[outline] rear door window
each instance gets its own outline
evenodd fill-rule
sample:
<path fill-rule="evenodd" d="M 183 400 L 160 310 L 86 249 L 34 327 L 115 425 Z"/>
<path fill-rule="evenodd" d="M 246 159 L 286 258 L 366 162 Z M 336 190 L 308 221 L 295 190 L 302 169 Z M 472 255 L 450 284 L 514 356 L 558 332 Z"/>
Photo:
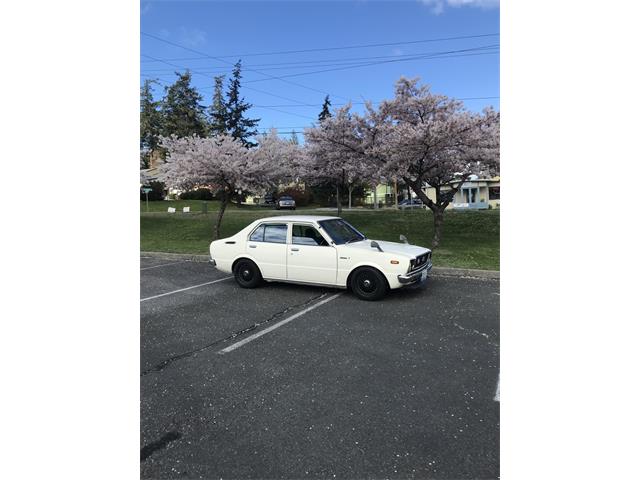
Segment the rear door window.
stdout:
<path fill-rule="evenodd" d="M 268 224 L 264 226 L 264 242 L 273 243 L 280 243 L 285 244 L 287 236 L 287 224 Z"/>

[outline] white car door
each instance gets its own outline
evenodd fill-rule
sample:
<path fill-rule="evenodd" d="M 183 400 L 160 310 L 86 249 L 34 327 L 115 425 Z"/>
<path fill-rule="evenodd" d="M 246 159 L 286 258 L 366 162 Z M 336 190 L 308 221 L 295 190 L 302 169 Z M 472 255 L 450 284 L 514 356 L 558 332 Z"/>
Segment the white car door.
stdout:
<path fill-rule="evenodd" d="M 263 277 L 269 279 L 287 279 L 287 273 L 286 267 L 287 259 L 287 237 L 288 227 L 287 223 L 274 223 L 261 223 L 250 235 L 247 244 L 247 253 L 251 255 L 256 261 L 261 271 Z"/>
<path fill-rule="evenodd" d="M 336 283 L 337 265 L 337 251 L 312 224 L 293 223 L 290 243 L 288 245 L 287 268 L 287 280 L 310 283 L 327 284 L 332 285 Z"/>

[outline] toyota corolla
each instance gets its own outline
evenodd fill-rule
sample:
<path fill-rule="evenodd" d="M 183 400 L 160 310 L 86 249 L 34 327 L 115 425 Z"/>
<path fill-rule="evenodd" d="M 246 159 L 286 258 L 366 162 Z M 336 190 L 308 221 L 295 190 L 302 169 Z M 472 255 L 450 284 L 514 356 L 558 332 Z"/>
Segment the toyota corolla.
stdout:
<path fill-rule="evenodd" d="M 367 238 L 353 226 L 340 217 L 293 215 L 259 219 L 231 237 L 214 241 L 210 245 L 211 262 L 221 271 L 233 274 L 239 286 L 245 288 L 255 288 L 263 282 L 286 282 L 349 289 L 362 300 L 377 300 L 385 296 L 389 290 L 425 282 L 432 267 L 430 249 L 408 244 L 405 238 L 401 236 L 402 243 L 372 240 Z"/>

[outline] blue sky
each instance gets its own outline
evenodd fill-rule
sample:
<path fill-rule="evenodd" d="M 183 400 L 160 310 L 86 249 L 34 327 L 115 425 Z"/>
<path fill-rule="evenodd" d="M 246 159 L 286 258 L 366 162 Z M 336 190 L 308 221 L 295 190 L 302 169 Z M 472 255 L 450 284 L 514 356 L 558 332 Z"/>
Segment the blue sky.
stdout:
<path fill-rule="evenodd" d="M 204 97 L 203 104 L 210 104 L 214 74 L 231 72 L 231 64 L 241 58 L 243 62 L 243 96 L 255 106 L 250 113 L 253 118 L 260 118 L 260 128 L 278 127 L 283 134 L 294 128 L 299 132 L 317 118 L 325 93 L 329 94 L 333 104 L 371 100 L 375 102 L 392 97 L 394 83 L 400 76 L 419 77 L 436 92 L 459 98 L 478 97 L 499 97 L 499 36 L 499 11 L 498 0 L 404 0 L 391 2 L 370 0 L 342 1 L 243 1 L 227 2 L 215 1 L 163 1 L 141 2 L 141 78 L 157 78 L 165 83 L 175 81 L 173 71 L 188 68 L 193 72 L 193 83 Z M 477 111 L 490 104 L 499 110 L 499 98 L 464 99 L 467 108 Z M 270 53 L 294 50 L 316 50 L 296 53 Z M 484 37 L 439 40 L 454 37 L 480 36 Z M 362 105 L 354 104 L 354 111 L 361 111 Z M 162 96 L 162 88 L 157 88 L 157 97 Z M 351 48 L 373 44 L 386 45 Z"/>

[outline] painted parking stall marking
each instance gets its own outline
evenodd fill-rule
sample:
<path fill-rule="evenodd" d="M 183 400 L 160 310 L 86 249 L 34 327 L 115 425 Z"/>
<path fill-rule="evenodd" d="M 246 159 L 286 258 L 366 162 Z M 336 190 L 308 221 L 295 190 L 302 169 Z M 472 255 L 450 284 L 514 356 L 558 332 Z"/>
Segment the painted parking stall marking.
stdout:
<path fill-rule="evenodd" d="M 250 336 L 219 351 L 218 354 L 226 354 L 270 332 L 321 306 L 335 299 L 344 293 L 340 292 L 320 301 L 309 307 L 257 333 Z"/>
<path fill-rule="evenodd" d="M 183 263 L 184 262 L 171 262 L 173 263 L 168 263 L 157 265 L 146 267 L 140 269 L 141 271 L 151 269 L 168 266 L 173 265 L 175 265 Z"/>
<path fill-rule="evenodd" d="M 234 278 L 233 276 L 229 276 L 224 278 L 188 287 L 168 292 L 141 299 L 140 302 L 142 302 L 154 299 L 173 294 L 185 291 L 204 286 L 213 284 Z"/>

